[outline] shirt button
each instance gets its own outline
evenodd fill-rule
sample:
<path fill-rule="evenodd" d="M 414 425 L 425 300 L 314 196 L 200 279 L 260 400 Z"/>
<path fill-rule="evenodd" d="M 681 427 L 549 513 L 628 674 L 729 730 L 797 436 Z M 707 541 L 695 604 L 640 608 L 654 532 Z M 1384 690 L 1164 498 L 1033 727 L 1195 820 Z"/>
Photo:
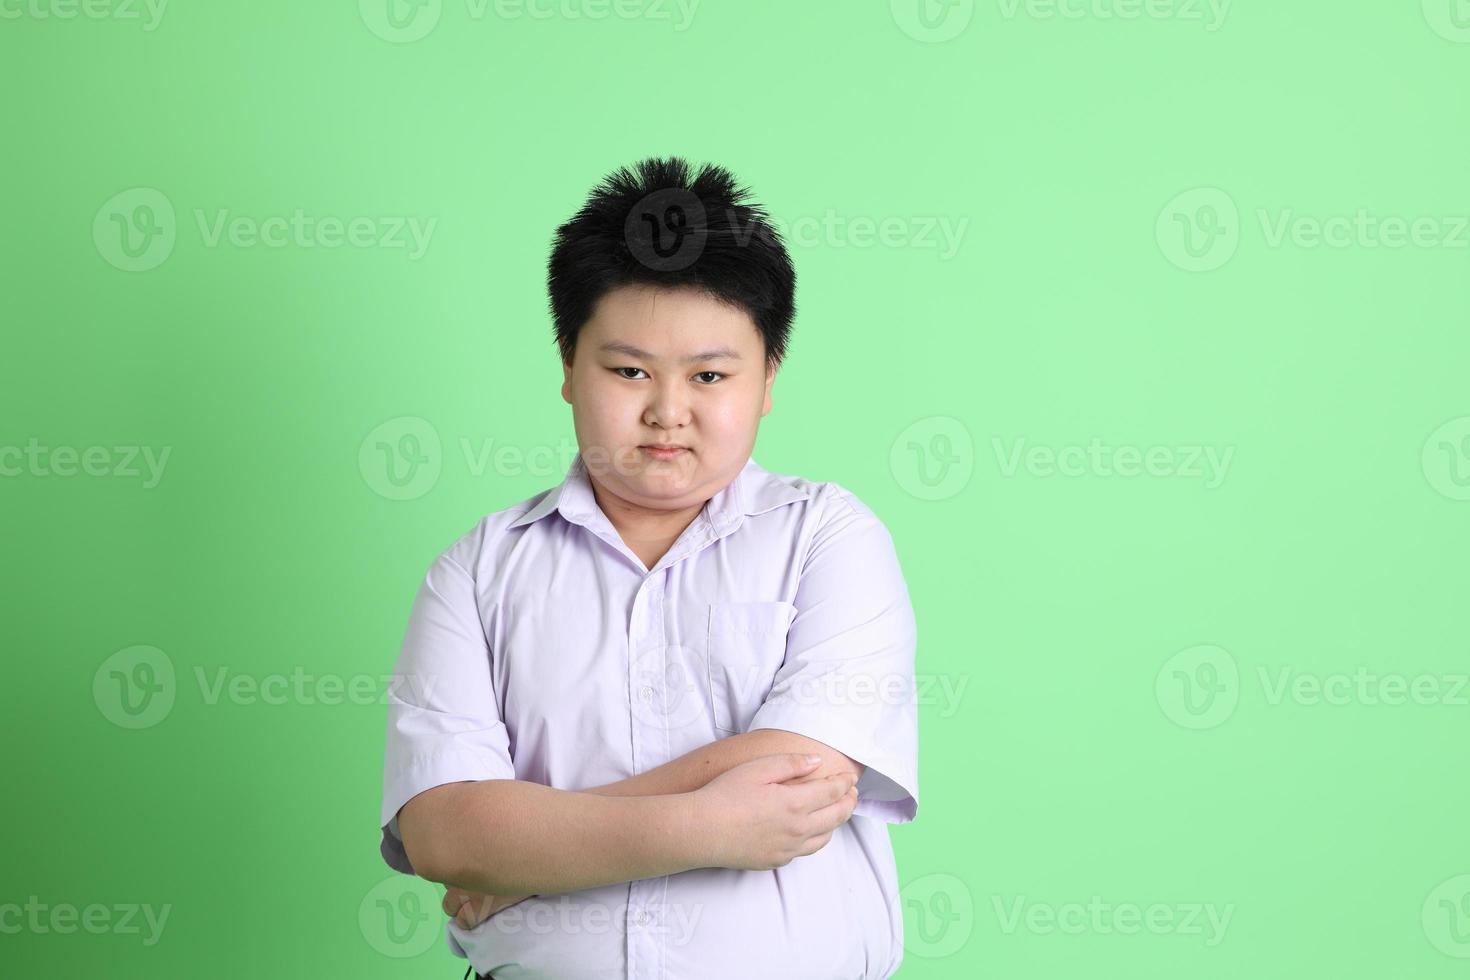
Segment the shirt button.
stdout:
<path fill-rule="evenodd" d="M 640 691 L 640 698 L 645 702 L 650 702 L 653 698 L 654 692 L 652 688 L 648 686 L 643 686 Z"/>
<path fill-rule="evenodd" d="M 637 913 L 636 920 L 639 925 L 646 925 L 648 922 L 648 914 L 644 911 L 641 910 Z"/>

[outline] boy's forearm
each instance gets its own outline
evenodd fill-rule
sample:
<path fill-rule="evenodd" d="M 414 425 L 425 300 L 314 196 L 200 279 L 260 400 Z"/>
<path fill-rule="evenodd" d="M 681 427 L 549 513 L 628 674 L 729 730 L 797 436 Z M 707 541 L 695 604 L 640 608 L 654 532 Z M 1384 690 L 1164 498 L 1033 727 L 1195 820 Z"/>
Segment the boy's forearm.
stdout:
<path fill-rule="evenodd" d="M 616 798 L 598 794 L 564 791 L 525 781 L 490 780 L 453 784 L 431 804 L 411 812 L 417 801 L 410 801 L 399 824 L 412 859 L 412 842 L 432 842 L 434 858 L 429 869 L 419 869 L 422 876 L 471 891 L 494 895 L 561 893 L 710 866 L 700 820 L 695 819 L 693 799 L 686 795 L 674 794 Z"/>
<path fill-rule="evenodd" d="M 723 738 L 707 744 L 665 764 L 623 780 L 583 790 L 587 793 L 605 796 L 653 796 L 691 793 L 731 768 L 761 756 L 789 752 L 810 753 L 822 756 L 822 764 L 799 782 L 821 778 L 844 771 L 861 775 L 864 768 L 823 743 L 792 732 L 776 729 L 759 729 Z"/>
<path fill-rule="evenodd" d="M 435 842 L 438 853 L 450 854 L 445 871 L 422 876 L 470 891 L 509 898 L 509 905 L 531 894 L 555 893 L 711 866 L 688 795 L 731 768 L 761 756 L 789 752 L 821 754 L 822 764 L 798 783 L 845 771 L 861 775 L 864 767 L 821 742 L 781 729 L 759 729 L 713 741 L 668 763 L 620 781 L 571 793 L 532 783 L 504 780 L 454 784 L 455 801 L 423 819 L 422 839 Z M 607 809 L 563 797 L 617 797 L 634 807 Z M 576 851 L 593 851 L 593 865 L 568 857 L 567 843 Z M 466 792 L 466 787 L 481 787 L 508 783 L 516 789 Z M 466 828 L 495 828 L 499 833 L 464 833 Z M 631 851 L 617 843 L 627 837 L 637 842 Z"/>

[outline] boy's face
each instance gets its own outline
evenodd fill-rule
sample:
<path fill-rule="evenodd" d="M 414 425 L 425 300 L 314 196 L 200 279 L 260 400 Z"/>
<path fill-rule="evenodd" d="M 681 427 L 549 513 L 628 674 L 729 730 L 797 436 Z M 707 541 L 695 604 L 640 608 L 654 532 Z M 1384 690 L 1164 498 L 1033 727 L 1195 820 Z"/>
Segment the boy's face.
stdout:
<path fill-rule="evenodd" d="M 640 285 L 620 287 L 604 295 L 578 336 L 572 366 L 564 366 L 563 398 L 572 406 L 577 439 L 592 478 L 630 512 L 674 512 L 699 506 L 734 479 L 751 455 L 760 419 L 770 411 L 775 368 L 767 369 L 762 338 L 749 314 L 689 289 L 672 290 Z M 686 448 L 666 460 L 644 451 L 643 446 L 668 443 Z"/>

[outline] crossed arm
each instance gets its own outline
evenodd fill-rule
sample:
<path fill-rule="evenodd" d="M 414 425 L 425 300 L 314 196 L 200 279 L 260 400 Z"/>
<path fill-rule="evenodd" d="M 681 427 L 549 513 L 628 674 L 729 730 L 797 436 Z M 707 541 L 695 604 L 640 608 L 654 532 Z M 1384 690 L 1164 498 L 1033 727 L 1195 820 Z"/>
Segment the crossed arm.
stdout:
<path fill-rule="evenodd" d="M 808 753 L 820 755 L 823 761 L 819 768 L 799 781 L 807 781 L 845 772 L 860 776 L 865 767 L 826 744 L 799 734 L 779 729 L 759 729 L 714 741 L 663 765 L 621 781 L 583 791 L 606 796 L 642 796 L 671 795 L 696 791 L 717 776 L 736 766 L 762 756 L 783 753 Z"/>
<path fill-rule="evenodd" d="M 823 757 L 819 768 L 793 782 L 805 782 L 844 772 L 859 778 L 866 767 L 824 743 L 793 732 L 777 729 L 759 729 L 714 741 L 658 767 L 617 782 L 579 791 L 603 797 L 673 797 L 693 792 L 731 768 L 763 756 L 785 753 L 811 753 Z M 494 895 L 475 890 L 483 875 L 425 875 L 447 885 L 442 908 L 469 929 L 497 912 L 531 896 L 526 894 Z M 405 849 L 411 848 L 410 833 L 405 829 Z M 404 815 L 420 797 L 405 806 Z M 403 830 L 410 821 L 401 819 L 400 826 Z"/>

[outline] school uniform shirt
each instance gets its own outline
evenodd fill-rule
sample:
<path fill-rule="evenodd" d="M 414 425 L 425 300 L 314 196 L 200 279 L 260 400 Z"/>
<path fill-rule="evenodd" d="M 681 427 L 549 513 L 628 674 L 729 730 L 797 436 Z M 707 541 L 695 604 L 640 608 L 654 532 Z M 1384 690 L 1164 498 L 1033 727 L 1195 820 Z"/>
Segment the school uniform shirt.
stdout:
<path fill-rule="evenodd" d="M 398 809 L 420 792 L 456 780 L 518 779 L 566 790 L 583 790 L 640 774 L 714 741 L 756 729 L 782 729 L 821 741 L 864 765 L 855 812 L 822 849 L 771 870 L 703 869 L 528 899 L 467 930 L 446 916 L 447 945 L 495 980 L 750 980 L 882 980 L 896 972 L 904 951 L 896 867 L 886 824 L 912 821 L 917 811 L 917 731 L 914 686 L 915 621 L 891 535 L 872 511 L 841 485 L 771 474 L 750 458 L 736 479 L 716 493 L 651 570 L 628 548 L 596 502 L 580 452 L 560 485 L 483 518 L 430 564 L 414 602 L 390 692 L 381 816 L 381 855 L 396 871 L 414 873 L 397 832 Z"/>

